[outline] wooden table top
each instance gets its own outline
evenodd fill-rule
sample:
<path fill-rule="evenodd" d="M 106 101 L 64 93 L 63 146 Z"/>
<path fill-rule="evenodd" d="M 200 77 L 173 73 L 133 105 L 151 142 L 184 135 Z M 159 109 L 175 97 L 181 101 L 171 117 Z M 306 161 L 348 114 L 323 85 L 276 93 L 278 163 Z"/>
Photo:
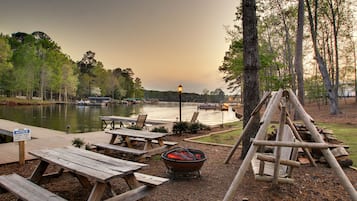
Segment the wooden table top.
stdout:
<path fill-rule="evenodd" d="M 126 175 L 135 172 L 148 164 L 133 162 L 111 157 L 105 155 L 82 149 L 71 147 L 66 147 L 64 148 L 47 149 L 31 151 L 29 153 L 49 163 L 54 164 L 69 170 L 77 174 L 88 177 L 93 178 L 101 182 L 106 182 L 110 179 L 117 177 L 122 177 Z"/>
<path fill-rule="evenodd" d="M 125 128 L 121 128 L 114 130 L 106 131 L 106 133 L 114 135 L 118 135 L 125 136 L 141 138 L 148 139 L 156 139 L 164 137 L 168 134 L 167 133 L 163 133 L 153 132 L 142 130 L 129 129 Z"/>

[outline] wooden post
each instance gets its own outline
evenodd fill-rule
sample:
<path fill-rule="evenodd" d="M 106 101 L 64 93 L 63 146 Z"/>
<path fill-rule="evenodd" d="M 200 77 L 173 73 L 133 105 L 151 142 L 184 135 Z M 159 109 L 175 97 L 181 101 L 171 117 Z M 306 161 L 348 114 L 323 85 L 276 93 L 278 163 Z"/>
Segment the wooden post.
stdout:
<path fill-rule="evenodd" d="M 236 192 L 243 177 L 249 166 L 250 162 L 253 158 L 258 148 L 258 146 L 251 145 L 248 151 L 246 156 L 241 165 L 228 190 L 225 195 L 223 201 L 229 201 L 233 200 L 235 193 Z M 276 93 L 274 94 L 271 101 L 270 101 L 266 110 L 267 115 L 266 116 L 267 121 L 264 122 L 261 126 L 255 138 L 259 140 L 264 138 L 267 129 L 270 123 L 271 118 L 274 113 L 278 108 L 279 103 L 282 96 L 282 91 L 281 89 Z"/>
<path fill-rule="evenodd" d="M 24 165 L 25 163 L 25 141 L 19 141 L 19 163 L 20 165 Z"/>
<path fill-rule="evenodd" d="M 341 183 L 345 189 L 349 194 L 352 200 L 357 201 L 357 193 L 354 187 L 351 183 L 341 167 L 329 149 L 321 149 L 321 151 L 329 164 L 331 167 L 336 173 L 339 178 Z M 308 114 L 307 116 L 305 111 L 293 92 L 289 89 L 289 95 L 291 103 L 293 104 L 306 126 L 311 133 L 312 136 L 315 141 L 320 143 L 324 143 L 324 142 L 316 128 L 316 126 L 311 122 L 311 118 Z"/>
<path fill-rule="evenodd" d="M 242 133 L 233 147 L 224 162 L 226 164 L 230 163 L 229 162 L 229 161 L 238 147 L 242 140 L 244 135 L 246 135 L 248 129 L 245 129 L 248 128 L 252 126 L 250 125 L 254 122 L 253 120 L 254 118 L 258 118 L 257 114 L 260 110 L 268 98 L 270 97 L 271 93 L 272 92 L 266 92 L 263 97 L 259 104 L 256 107 L 252 113 L 250 118 L 245 128 Z"/>
<path fill-rule="evenodd" d="M 280 120 L 279 129 L 277 137 L 278 138 L 277 141 L 280 142 L 281 142 L 283 138 L 284 130 L 286 115 L 286 99 L 284 96 L 283 103 L 281 109 Z M 277 148 L 276 146 L 276 153 L 274 167 L 274 171 L 273 184 L 276 185 L 278 184 L 279 170 L 280 166 L 281 148 L 279 145 Z"/>

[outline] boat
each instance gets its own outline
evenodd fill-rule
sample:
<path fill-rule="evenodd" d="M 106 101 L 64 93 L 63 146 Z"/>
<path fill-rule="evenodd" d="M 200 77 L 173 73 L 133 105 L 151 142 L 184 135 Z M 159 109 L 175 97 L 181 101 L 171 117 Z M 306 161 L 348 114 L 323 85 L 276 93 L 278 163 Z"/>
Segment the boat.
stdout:
<path fill-rule="evenodd" d="M 198 105 L 198 109 L 211 110 L 215 110 L 228 111 L 229 107 L 230 106 L 226 103 L 222 104 L 208 103 L 204 103 L 206 104 L 202 104 Z"/>

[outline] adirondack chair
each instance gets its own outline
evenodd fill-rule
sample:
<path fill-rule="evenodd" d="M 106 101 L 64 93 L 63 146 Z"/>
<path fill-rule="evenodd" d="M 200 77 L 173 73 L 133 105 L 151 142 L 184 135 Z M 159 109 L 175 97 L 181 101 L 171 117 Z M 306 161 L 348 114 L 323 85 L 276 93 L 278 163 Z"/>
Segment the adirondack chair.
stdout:
<path fill-rule="evenodd" d="M 141 129 L 144 128 L 146 119 L 147 119 L 147 114 L 143 115 L 142 113 L 140 116 L 139 114 L 136 122 L 134 125 L 136 127 Z"/>
<path fill-rule="evenodd" d="M 197 121 L 197 119 L 199 112 L 194 112 L 190 122 L 192 123 L 196 123 Z"/>

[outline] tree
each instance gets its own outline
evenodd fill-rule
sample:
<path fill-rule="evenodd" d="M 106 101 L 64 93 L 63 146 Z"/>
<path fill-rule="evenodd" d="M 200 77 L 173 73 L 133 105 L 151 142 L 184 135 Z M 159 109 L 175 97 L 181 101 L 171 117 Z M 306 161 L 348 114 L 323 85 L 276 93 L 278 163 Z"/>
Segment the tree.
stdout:
<path fill-rule="evenodd" d="M 259 77 L 258 73 L 259 67 L 258 42 L 257 26 L 256 9 L 256 4 L 255 0 L 243 0 L 243 41 L 244 51 L 243 55 L 244 61 L 244 74 L 243 97 L 244 101 L 243 122 L 244 126 L 247 124 L 253 111 L 259 102 Z M 243 145 L 241 156 L 242 160 L 246 155 L 250 146 L 250 139 L 254 138 L 260 126 L 259 122 L 261 118 L 254 118 L 252 124 L 247 132 L 249 135 L 244 136 L 242 141 Z"/>
<path fill-rule="evenodd" d="M 0 34 L 0 93 L 2 93 L 8 89 L 10 80 L 9 79 L 10 70 L 13 68 L 11 61 L 12 53 L 10 45 L 6 37 Z"/>
<path fill-rule="evenodd" d="M 304 105 L 304 88 L 303 67 L 303 42 L 304 22 L 304 0 L 299 0 L 298 5 L 298 10 L 297 31 L 296 39 L 295 54 L 295 59 L 294 64 L 297 80 L 298 98 L 301 104 Z"/>
<path fill-rule="evenodd" d="M 325 60 L 321 57 L 320 49 L 317 38 L 318 28 L 318 0 L 311 0 L 313 1 L 314 9 L 314 13 L 313 11 L 310 2 L 310 0 L 306 0 L 306 4 L 308 12 L 308 16 L 310 27 L 310 32 L 312 40 L 314 53 L 316 61 L 319 67 L 320 72 L 322 76 L 324 85 L 326 90 L 327 96 L 330 102 L 330 114 L 336 115 L 339 111 L 338 106 L 338 97 L 335 90 L 333 88 L 333 84 L 332 84 L 330 76 L 328 72 Z"/>

